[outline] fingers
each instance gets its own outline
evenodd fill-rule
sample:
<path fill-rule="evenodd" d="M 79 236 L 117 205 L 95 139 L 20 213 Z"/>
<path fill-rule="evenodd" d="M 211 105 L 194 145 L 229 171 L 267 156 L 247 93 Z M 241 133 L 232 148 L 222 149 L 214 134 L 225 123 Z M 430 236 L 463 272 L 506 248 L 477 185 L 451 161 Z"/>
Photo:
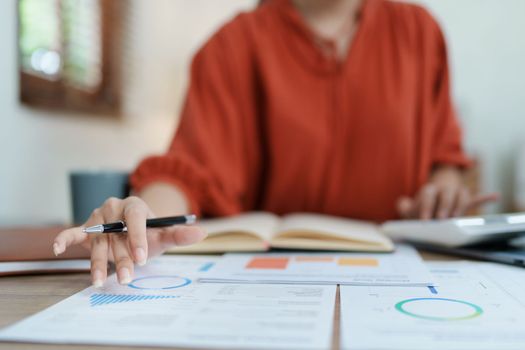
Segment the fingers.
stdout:
<path fill-rule="evenodd" d="M 101 213 L 104 219 L 104 223 L 109 223 L 121 220 L 122 218 L 122 212 L 124 205 L 123 201 L 113 197 L 106 200 L 100 210 Z"/>
<path fill-rule="evenodd" d="M 129 284 L 132 280 L 134 269 L 133 260 L 129 252 L 128 247 L 127 241 L 126 234 L 120 234 L 109 234 L 109 238 L 112 252 L 113 254 L 116 267 L 117 277 L 120 284 Z"/>
<path fill-rule="evenodd" d="M 146 229 L 146 222 L 149 210 L 146 205 L 142 201 L 135 197 L 126 198 L 126 204 L 124 212 L 124 216 L 127 226 L 127 233 L 129 241 L 129 245 L 135 262 L 140 266 L 145 265 L 147 258 L 148 247 Z"/>
<path fill-rule="evenodd" d="M 421 192 L 419 202 L 420 200 L 420 207 L 419 218 L 423 220 L 428 220 L 432 218 L 435 211 L 438 192 L 436 186 L 431 184 L 424 186 Z"/>
<path fill-rule="evenodd" d="M 494 193 L 479 195 L 472 197 L 468 189 L 464 187 L 443 187 L 439 188 L 432 185 L 427 185 L 420 190 L 416 198 L 402 197 L 397 201 L 397 208 L 401 218 L 406 219 L 417 217 L 423 220 L 433 219 L 434 215 L 438 219 L 444 219 L 463 215 L 472 209 L 485 204 L 499 200 L 500 196 L 498 193 Z"/>
<path fill-rule="evenodd" d="M 98 287 L 102 286 L 107 277 L 107 270 L 108 260 L 114 260 L 116 267 L 119 282 L 125 284 L 131 281 L 134 270 L 133 266 L 134 262 L 140 265 L 144 265 L 148 257 L 149 244 L 146 228 L 146 219 L 154 216 L 147 204 L 137 197 L 129 197 L 124 200 L 109 197 L 100 208 L 94 210 L 88 221 L 81 227 L 71 228 L 60 233 L 55 239 L 53 246 L 53 250 L 56 255 L 63 253 L 68 246 L 81 243 L 91 249 L 91 267 L 93 284 Z M 205 236 L 201 229 L 196 228 L 183 231 L 166 229 L 167 234 L 163 235 L 168 243 L 180 245 L 190 244 L 202 240 Z M 127 227 L 127 233 L 119 234 L 101 234 L 91 235 L 83 232 L 83 227 L 113 222 L 125 219 Z M 154 250 L 158 253 L 163 252 L 158 238 L 154 245 Z"/>
<path fill-rule="evenodd" d="M 94 287 L 98 288 L 102 287 L 107 278 L 108 252 L 109 248 L 109 244 L 108 235 L 102 234 L 98 235 L 91 240 L 91 272 L 92 282 Z"/>
<path fill-rule="evenodd" d="M 401 218 L 406 219 L 413 218 L 415 215 L 415 201 L 409 197 L 403 196 L 397 202 L 397 209 L 399 214 Z"/>
<path fill-rule="evenodd" d="M 149 209 L 145 203 L 137 197 L 129 197 L 123 201 L 117 199 L 111 198 L 106 201 L 102 209 L 105 222 L 111 222 L 123 219 L 126 221 L 127 231 L 127 238 L 129 241 L 128 254 L 137 264 L 142 265 L 146 264 L 148 247 L 146 232 L 146 220 L 149 214 Z"/>
<path fill-rule="evenodd" d="M 127 284 L 131 282 L 133 273 L 133 261 L 128 246 L 126 233 L 115 233 L 113 234 L 109 234 L 109 243 L 116 267 L 117 277 L 120 284 Z M 114 198 L 109 198 L 104 204 L 101 211 L 104 218 L 104 222 L 108 223 L 117 221 L 122 219 L 123 211 L 125 207 L 125 202 Z"/>
<path fill-rule="evenodd" d="M 397 203 L 397 209 L 402 219 L 409 219 L 418 218 L 424 220 L 428 220 L 434 217 L 436 210 L 441 213 L 442 218 L 447 217 L 452 209 L 455 195 L 454 191 L 438 191 L 437 187 L 433 185 L 425 185 L 419 192 L 415 199 L 410 198 L 405 196 L 400 198 Z"/>
<path fill-rule="evenodd" d="M 471 201 L 470 205 L 475 207 L 476 206 L 498 201 L 500 198 L 500 194 L 498 193 L 489 193 L 491 194 L 478 195 Z"/>
<path fill-rule="evenodd" d="M 172 226 L 172 227 L 160 230 L 158 236 L 159 246 L 161 250 L 164 250 L 171 246 L 181 246 L 193 244 L 202 241 L 207 235 L 205 231 L 198 226 Z"/>
<path fill-rule="evenodd" d="M 471 196 L 469 190 L 465 188 L 462 188 L 458 196 L 456 207 L 453 213 L 454 216 L 456 217 L 464 215 L 468 209 L 471 200 Z"/>
<path fill-rule="evenodd" d="M 478 195 L 471 199 L 465 211 L 473 209 L 482 205 L 488 204 L 489 203 L 498 201 L 500 198 L 500 194 L 498 193 L 492 193 L 488 194 Z"/>
<path fill-rule="evenodd" d="M 453 213 L 453 216 L 461 216 L 466 214 L 470 210 L 488 203 L 498 201 L 500 197 L 499 193 L 494 193 L 472 196 L 467 188 L 462 188 L 459 193 L 456 207 Z"/>
<path fill-rule="evenodd" d="M 456 200 L 458 196 L 458 189 L 451 187 L 447 187 L 449 188 L 444 188 L 439 192 L 438 197 L 438 201 L 436 215 L 437 219 L 445 219 L 449 217 L 452 213 L 454 209 L 454 205 L 456 204 Z"/>
<path fill-rule="evenodd" d="M 83 228 L 75 227 L 73 228 L 67 229 L 59 233 L 56 237 L 53 244 L 53 251 L 56 257 L 57 256 L 65 252 L 68 247 L 72 245 L 78 244 L 82 242 L 87 238 L 87 234 L 82 231 Z"/>
<path fill-rule="evenodd" d="M 53 245 L 53 253 L 57 256 L 65 252 L 68 246 L 79 244 L 84 242 L 88 238 L 87 234 L 83 232 L 83 227 L 73 227 L 75 228 L 70 228 L 59 233 L 55 239 Z M 90 217 L 87 221 L 84 226 L 89 226 L 103 223 L 103 217 L 99 209 L 93 211 Z"/>

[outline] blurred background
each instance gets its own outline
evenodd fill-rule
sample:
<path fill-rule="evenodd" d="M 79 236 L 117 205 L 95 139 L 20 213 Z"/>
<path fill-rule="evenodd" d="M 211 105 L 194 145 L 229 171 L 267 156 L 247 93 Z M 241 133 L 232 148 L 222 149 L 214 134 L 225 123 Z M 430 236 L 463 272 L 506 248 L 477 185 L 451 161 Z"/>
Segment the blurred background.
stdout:
<path fill-rule="evenodd" d="M 193 54 L 220 25 L 240 11 L 254 8 L 255 0 L 2 0 L 0 7 L 0 223 L 62 223 L 71 221 L 69 173 L 76 170 L 132 170 L 143 156 L 165 151 L 177 125 L 177 119 L 188 81 L 188 65 Z M 467 150 L 478 160 L 479 187 L 483 191 L 497 191 L 503 194 L 502 202 L 487 208 L 488 212 L 525 210 L 525 37 L 525 0 L 416 0 L 431 11 L 441 24 L 448 42 L 454 97 L 465 132 Z"/>

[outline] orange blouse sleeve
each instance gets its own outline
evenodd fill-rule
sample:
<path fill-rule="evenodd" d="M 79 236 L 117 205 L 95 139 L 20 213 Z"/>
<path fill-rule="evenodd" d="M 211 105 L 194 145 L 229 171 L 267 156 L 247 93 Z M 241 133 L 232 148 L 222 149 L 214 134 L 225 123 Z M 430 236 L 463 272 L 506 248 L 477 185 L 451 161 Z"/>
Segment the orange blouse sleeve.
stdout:
<path fill-rule="evenodd" d="M 142 161 L 131 177 L 132 188 L 139 191 L 149 184 L 157 181 L 170 183 L 184 191 L 190 203 L 192 211 L 198 214 L 218 216 L 235 214 L 251 206 L 256 199 L 255 189 L 259 180 L 261 156 L 256 114 L 256 98 L 248 47 L 245 43 L 244 33 L 238 25 L 239 21 L 233 21 L 212 37 L 193 59 L 191 70 L 190 84 L 182 113 L 180 126 L 166 154 L 159 156 L 151 156 Z"/>
<path fill-rule="evenodd" d="M 443 164 L 454 165 L 461 167 L 468 167 L 471 163 L 470 159 L 467 157 L 463 149 L 461 128 L 455 111 L 451 95 L 449 68 L 446 45 L 442 31 L 436 21 L 428 14 L 431 25 L 434 38 L 433 43 L 433 55 L 435 59 L 435 63 L 433 68 L 434 76 L 432 79 L 431 98 L 431 103 L 434 110 L 435 120 L 433 140 L 432 164 L 435 165 Z"/>

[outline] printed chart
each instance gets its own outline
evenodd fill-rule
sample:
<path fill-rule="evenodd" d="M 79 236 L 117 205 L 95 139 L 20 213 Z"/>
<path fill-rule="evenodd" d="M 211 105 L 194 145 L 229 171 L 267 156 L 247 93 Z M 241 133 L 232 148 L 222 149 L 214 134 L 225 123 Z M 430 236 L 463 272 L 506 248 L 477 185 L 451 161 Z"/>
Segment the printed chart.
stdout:
<path fill-rule="evenodd" d="M 172 299 L 176 299 L 188 294 L 191 294 L 191 290 L 186 290 L 194 284 L 194 280 L 179 274 L 173 274 L 173 272 L 180 272 L 193 274 L 206 272 L 215 265 L 215 261 L 210 261 L 210 257 L 191 257 L 176 259 L 169 257 L 160 257 L 149 262 L 146 266 L 138 268 L 136 272 L 138 276 L 130 284 L 123 286 L 117 285 L 110 289 L 106 288 L 89 294 L 89 306 L 99 309 L 102 306 L 116 305 L 125 303 L 144 304 L 144 302 L 166 301 Z M 159 272 L 165 272 L 160 275 Z"/>
<path fill-rule="evenodd" d="M 192 280 L 188 278 L 175 275 L 156 275 L 152 276 L 149 276 L 137 278 L 127 285 L 129 287 L 134 289 L 145 290 L 170 290 L 179 288 L 184 287 L 190 284 Z"/>
<path fill-rule="evenodd" d="M 192 279 L 184 276 L 169 273 L 163 274 L 152 274 L 153 271 L 157 272 L 161 271 L 168 272 L 184 271 L 184 273 L 203 273 L 208 271 L 215 265 L 215 261 L 209 261 L 209 258 L 199 257 L 193 257 L 174 259 L 167 257 L 161 257 L 150 261 L 146 266 L 138 269 L 136 273 L 146 275 L 136 278 L 126 286 L 121 286 L 114 288 L 111 292 L 102 290 L 98 292 L 89 295 L 89 305 L 92 307 L 106 306 L 118 304 L 175 299 L 191 292 L 184 290 L 195 282 Z M 170 261 L 177 261 L 170 269 L 166 268 Z"/>
<path fill-rule="evenodd" d="M 415 298 L 403 300 L 395 304 L 395 309 L 405 315 L 416 318 L 435 321 L 449 321 L 468 320 L 480 316 L 483 312 L 482 308 L 475 304 L 462 300 L 446 298 L 430 298 Z"/>
<path fill-rule="evenodd" d="M 525 342 L 525 325 L 522 321 L 522 317 L 525 313 L 525 306 L 522 286 L 525 279 L 525 270 L 511 267 L 495 267 L 491 264 L 459 262 L 439 262 L 427 264 L 436 283 L 435 287 L 357 287 L 341 286 L 341 320 L 342 348 L 348 350 L 369 349 L 414 350 L 446 349 L 465 350 L 523 350 Z"/>
<path fill-rule="evenodd" d="M 154 291 L 167 292 L 182 288 L 191 284 L 192 280 L 188 278 L 175 275 L 156 275 L 152 276 L 140 277 L 135 279 L 127 285 L 128 288 L 136 290 L 147 291 Z M 151 300 L 168 299 L 179 298 L 179 295 L 161 294 L 134 294 L 124 293 L 120 294 L 108 293 L 94 293 L 90 295 L 89 302 L 92 307 L 114 304 Z"/>
<path fill-rule="evenodd" d="M 138 301 L 162 299 L 179 298 L 179 296 L 161 295 L 145 295 L 123 294 L 111 294 L 99 293 L 95 293 L 90 296 L 90 304 L 92 307 L 104 305 L 117 304 L 121 303 Z"/>
<path fill-rule="evenodd" d="M 380 253 L 337 253 L 327 254 L 323 253 L 299 254 L 227 254 L 218 262 L 209 275 L 200 279 L 204 282 L 235 283 L 305 283 L 328 284 L 369 285 L 414 285 L 425 286 L 432 285 L 431 277 L 418 254 L 409 246 L 398 245 L 396 251 L 390 254 Z"/>
<path fill-rule="evenodd" d="M 198 282 L 199 277 L 207 274 L 215 257 L 165 256 L 135 270 L 137 277 L 128 285 L 119 285 L 115 275 L 110 276 L 105 286 L 100 289 L 90 287 L 37 314 L 0 331 L 0 340 L 49 343 L 118 345 L 155 347 L 245 349 L 284 349 L 311 350 L 330 349 L 336 286 L 221 284 L 203 284 Z"/>
<path fill-rule="evenodd" d="M 265 269 L 270 270 L 274 269 L 279 270 L 286 270 L 290 264 L 294 263 L 299 264 L 303 264 L 314 265 L 321 268 L 331 265 L 342 267 L 348 266 L 349 267 L 379 267 L 379 261 L 377 258 L 365 257 L 348 257 L 326 256 L 296 256 L 274 257 L 254 257 L 246 264 L 246 269 Z"/>

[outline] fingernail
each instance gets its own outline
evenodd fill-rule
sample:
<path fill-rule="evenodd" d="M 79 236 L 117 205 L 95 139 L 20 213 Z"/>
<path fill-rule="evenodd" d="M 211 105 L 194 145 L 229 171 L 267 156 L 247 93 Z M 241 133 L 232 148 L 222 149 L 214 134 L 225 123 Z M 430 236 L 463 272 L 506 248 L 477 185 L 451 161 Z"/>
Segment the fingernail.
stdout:
<path fill-rule="evenodd" d="M 61 254 L 60 248 L 58 243 L 54 243 L 53 246 L 53 252 L 55 256 L 59 256 L 57 255 Z"/>
<path fill-rule="evenodd" d="M 103 287 L 104 281 L 103 283 L 102 277 L 102 273 L 100 270 L 96 270 L 94 271 L 93 272 L 93 285 L 95 288 L 99 288 Z"/>
<path fill-rule="evenodd" d="M 102 288 L 104 284 L 102 280 L 95 280 L 93 283 L 93 287 L 98 288 L 96 289 L 101 288 Z"/>
<path fill-rule="evenodd" d="M 146 264 L 146 254 L 144 249 L 142 248 L 137 248 L 135 251 L 135 255 L 137 264 L 140 266 L 142 266 Z"/>
<path fill-rule="evenodd" d="M 131 283 L 131 277 L 129 269 L 125 267 L 124 267 L 119 270 L 119 283 L 124 285 L 127 284 Z"/>

